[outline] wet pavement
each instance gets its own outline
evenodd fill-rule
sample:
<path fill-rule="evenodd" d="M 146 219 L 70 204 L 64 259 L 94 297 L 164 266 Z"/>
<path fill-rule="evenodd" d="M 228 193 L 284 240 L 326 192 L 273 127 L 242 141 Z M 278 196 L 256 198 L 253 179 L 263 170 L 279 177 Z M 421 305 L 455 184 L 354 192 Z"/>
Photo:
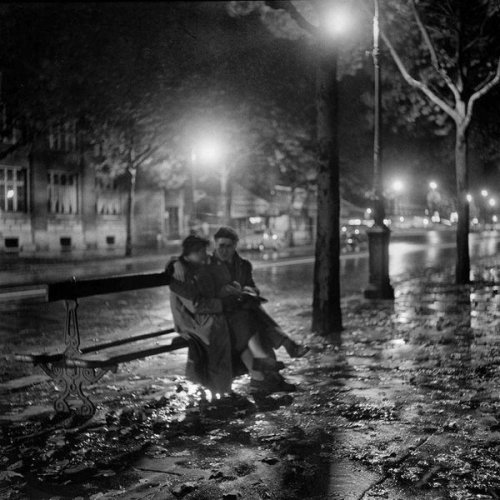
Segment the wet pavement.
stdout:
<path fill-rule="evenodd" d="M 86 298 L 80 301 L 79 319 L 83 345 L 171 327 L 172 320 L 169 308 L 168 289 L 161 288 Z M 5 353 L 59 348 L 62 340 L 65 317 L 62 303 L 36 304 L 21 304 L 2 300 L 0 295 L 0 350 Z M 290 304 L 300 306 L 301 301 L 309 301 L 312 296 L 313 259 L 309 256 L 311 249 L 298 247 L 280 255 L 269 254 L 249 256 L 254 263 L 256 280 L 265 296 L 270 299 L 269 308 L 273 314 L 278 314 Z M 421 235 L 403 235 L 395 237 L 390 249 L 391 257 L 391 278 L 394 284 L 416 276 L 426 276 L 451 266 L 455 257 L 454 234 L 434 231 Z M 158 255 L 147 255 L 129 259 L 101 261 L 56 262 L 49 266 L 45 263 L 32 262 L 24 274 L 18 269 L 4 263 L 0 278 L 13 280 L 50 281 L 68 279 L 70 275 L 83 276 L 161 270 L 166 258 Z M 366 286 L 368 279 L 368 262 L 366 254 L 347 254 L 341 260 L 342 291 L 344 298 L 358 293 Z M 500 253 L 500 237 L 496 232 L 471 235 L 471 256 L 476 259 Z M 0 382 L 32 373 L 32 368 L 25 364 L 1 363 L 0 368 Z"/>
<path fill-rule="evenodd" d="M 345 330 L 340 339 L 310 336 L 310 298 L 308 290 L 285 293 L 271 308 L 274 315 L 296 339 L 305 339 L 312 349 L 307 358 L 291 361 L 280 351 L 280 358 L 287 362 L 286 377 L 300 385 L 297 393 L 256 400 L 247 397 L 248 380 L 243 377 L 234 384 L 239 396 L 228 401 L 210 402 L 182 377 L 182 352 L 125 364 L 117 374 L 108 374 L 92 391 L 100 409 L 94 419 L 75 428 L 54 419 L 49 406 L 54 387 L 47 381 L 24 390 L 0 394 L 2 408 L 0 498 L 227 499 L 349 499 L 497 499 L 500 495 L 500 260 L 491 256 L 474 265 L 474 285 L 463 287 L 453 286 L 451 268 L 397 281 L 395 303 L 364 301 L 359 294 L 344 298 Z M 154 318 L 162 312 L 151 303 Z M 134 316 L 121 320 L 125 326 Z M 147 299 L 137 305 L 147 307 Z"/>

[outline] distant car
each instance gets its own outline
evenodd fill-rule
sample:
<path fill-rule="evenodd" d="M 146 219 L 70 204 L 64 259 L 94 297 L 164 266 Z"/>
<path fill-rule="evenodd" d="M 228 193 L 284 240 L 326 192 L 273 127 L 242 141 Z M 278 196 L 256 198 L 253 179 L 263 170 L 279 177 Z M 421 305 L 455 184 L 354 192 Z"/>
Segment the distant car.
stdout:
<path fill-rule="evenodd" d="M 356 253 L 366 249 L 367 245 L 367 241 L 366 226 L 354 226 L 346 225 L 341 227 L 341 253 Z"/>
<path fill-rule="evenodd" d="M 246 235 L 242 238 L 240 243 L 241 247 L 250 250 L 264 251 L 265 250 L 278 250 L 284 246 L 283 240 L 277 233 L 267 230 L 260 229 Z"/>

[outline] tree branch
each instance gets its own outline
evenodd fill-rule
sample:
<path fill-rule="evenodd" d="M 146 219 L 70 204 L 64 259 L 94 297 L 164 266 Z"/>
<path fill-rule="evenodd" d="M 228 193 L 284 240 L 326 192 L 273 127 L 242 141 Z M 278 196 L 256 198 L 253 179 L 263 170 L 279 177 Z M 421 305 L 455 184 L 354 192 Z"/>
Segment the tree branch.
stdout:
<path fill-rule="evenodd" d="M 159 150 L 160 150 L 163 144 L 160 143 L 153 147 L 150 143 L 135 159 L 133 163 L 133 164 L 135 168 L 141 165 L 147 158 L 152 156 L 154 154 Z"/>
<path fill-rule="evenodd" d="M 498 59 L 497 67 L 496 72 L 492 78 L 486 81 L 477 88 L 470 98 L 468 103 L 467 110 L 466 118 L 465 120 L 466 124 L 470 123 L 472 117 L 473 109 L 475 102 L 490 91 L 494 87 L 500 83 L 500 58 Z"/>
<path fill-rule="evenodd" d="M 381 29 L 380 34 L 392 57 L 401 74 L 407 83 L 413 87 L 418 89 L 428 97 L 431 101 L 437 105 L 446 113 L 456 121 L 460 118 L 454 108 L 448 104 L 445 100 L 441 98 L 426 85 L 422 82 L 412 77 L 403 62 L 399 55 L 385 33 Z"/>
<path fill-rule="evenodd" d="M 434 44 L 427 29 L 424 24 L 416 6 L 415 0 L 411 0 L 411 6 L 416 21 L 425 43 L 427 45 L 430 55 L 432 64 L 437 73 L 442 77 L 446 84 L 453 94 L 456 101 L 460 100 L 460 92 L 447 73 L 441 66 L 439 62 Z"/>
<path fill-rule="evenodd" d="M 265 4 L 272 9 L 279 10 L 283 10 L 287 12 L 297 24 L 300 27 L 310 34 L 317 35 L 318 33 L 318 28 L 305 19 L 302 15 L 293 4 L 292 1 L 280 0 L 270 0 L 265 2 Z"/>
<path fill-rule="evenodd" d="M 20 148 L 28 144 L 28 140 L 27 142 L 24 138 L 13 144 L 11 145 L 5 149 L 6 150 L 0 152 L 0 161 L 4 159 L 16 151 Z"/>

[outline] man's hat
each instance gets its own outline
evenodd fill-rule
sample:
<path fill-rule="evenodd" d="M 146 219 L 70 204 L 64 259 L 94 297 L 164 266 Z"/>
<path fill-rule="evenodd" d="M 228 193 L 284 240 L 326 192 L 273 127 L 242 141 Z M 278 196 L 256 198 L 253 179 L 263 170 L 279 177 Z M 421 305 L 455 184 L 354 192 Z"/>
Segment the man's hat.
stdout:
<path fill-rule="evenodd" d="M 228 226 L 223 226 L 218 229 L 214 236 L 215 241 L 216 240 L 220 238 L 225 238 L 230 239 L 235 242 L 239 242 L 239 238 L 238 235 L 234 229 Z"/>
<path fill-rule="evenodd" d="M 195 235 L 190 235 L 183 240 L 182 245 L 182 256 L 186 256 L 193 252 L 196 252 L 203 249 L 209 247 L 209 241 L 202 237 Z"/>

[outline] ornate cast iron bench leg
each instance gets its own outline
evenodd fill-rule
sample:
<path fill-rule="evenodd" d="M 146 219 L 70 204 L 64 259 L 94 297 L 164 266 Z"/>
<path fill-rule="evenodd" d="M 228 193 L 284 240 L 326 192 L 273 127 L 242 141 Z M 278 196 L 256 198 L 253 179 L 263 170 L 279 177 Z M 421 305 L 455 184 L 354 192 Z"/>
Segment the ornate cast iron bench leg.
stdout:
<path fill-rule="evenodd" d="M 78 304 L 76 300 L 65 300 L 66 314 L 66 320 L 64 336 L 66 348 L 62 360 L 51 363 L 44 363 L 39 366 L 61 387 L 61 391 L 54 404 L 55 412 L 69 413 L 71 410 L 68 400 L 72 395 L 81 401 L 82 405 L 74 410 L 80 415 L 90 417 L 95 414 L 96 408 L 88 396 L 84 395 L 83 388 L 85 384 L 91 384 L 96 382 L 108 371 L 117 368 L 112 366 L 99 368 L 75 367 L 66 366 L 66 360 L 74 357 L 78 357 L 82 355 L 80 348 L 80 338 L 77 317 L 77 310 Z"/>
<path fill-rule="evenodd" d="M 108 367 L 96 369 L 94 368 L 72 367 L 63 366 L 59 363 L 47 363 L 40 366 L 55 382 L 62 389 L 54 403 L 54 408 L 57 413 L 67 413 L 71 412 L 71 408 L 67 400 L 72 396 L 80 400 L 82 404 L 73 410 L 80 415 L 90 417 L 94 415 L 96 410 L 95 406 L 88 396 L 86 396 L 83 389 L 85 384 L 91 384 L 96 382 L 109 370 L 113 369 L 113 367 Z"/>

